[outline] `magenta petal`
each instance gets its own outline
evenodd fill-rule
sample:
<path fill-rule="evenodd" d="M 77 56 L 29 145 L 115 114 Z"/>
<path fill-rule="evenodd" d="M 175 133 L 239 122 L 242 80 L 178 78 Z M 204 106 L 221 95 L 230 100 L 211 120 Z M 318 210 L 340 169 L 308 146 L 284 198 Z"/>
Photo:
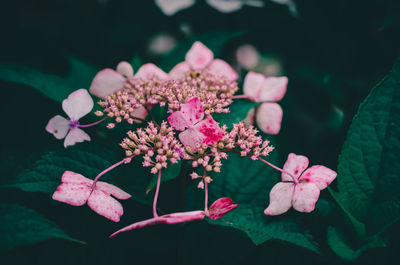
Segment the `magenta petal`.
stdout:
<path fill-rule="evenodd" d="M 245 95 L 252 97 L 255 101 L 259 101 L 259 95 L 263 84 L 265 80 L 266 79 L 264 75 L 249 71 L 244 80 L 243 89 Z"/>
<path fill-rule="evenodd" d="M 222 217 L 226 214 L 238 207 L 239 205 L 233 203 L 232 199 L 228 198 L 221 198 L 217 200 L 209 207 L 208 214 L 208 216 L 209 218 L 214 220 L 218 219 Z"/>
<path fill-rule="evenodd" d="M 222 76 L 227 78 L 228 80 L 233 81 L 237 80 L 238 79 L 238 75 L 234 69 L 226 62 L 222 60 L 218 59 L 214 59 L 208 67 L 207 70 L 212 74 L 218 76 Z"/>
<path fill-rule="evenodd" d="M 93 191 L 89 197 L 88 202 L 88 206 L 94 211 L 100 215 L 105 217 L 115 222 L 119 222 L 120 218 L 123 214 L 123 208 L 121 204 L 116 200 L 102 191 L 95 189 L 97 190 L 93 190 Z"/>
<path fill-rule="evenodd" d="M 195 125 L 194 128 L 204 135 L 202 142 L 208 145 L 209 144 L 214 144 L 220 140 L 224 137 L 224 133 L 222 129 L 220 128 L 218 124 L 214 119 L 210 117 L 203 120 Z"/>
<path fill-rule="evenodd" d="M 86 140 L 86 141 L 90 141 L 91 140 L 89 135 L 87 134 L 82 130 L 76 127 L 72 129 L 71 129 L 69 133 L 67 135 L 64 141 L 64 147 L 70 146 L 75 144 L 76 143 L 82 142 Z"/>
<path fill-rule="evenodd" d="M 300 183 L 295 186 L 295 189 L 292 202 L 293 206 L 294 209 L 300 212 L 308 212 L 306 213 L 313 211 L 315 207 L 315 205 L 319 197 L 320 191 L 318 187 L 313 183 Z"/>
<path fill-rule="evenodd" d="M 126 77 L 133 77 L 133 73 L 134 73 L 132 66 L 128 62 L 124 61 L 123 61 L 118 64 L 116 69 L 118 73 L 119 73 L 125 76 Z"/>
<path fill-rule="evenodd" d="M 119 199 L 124 199 L 122 200 L 128 199 L 132 196 L 131 195 L 119 188 L 111 184 L 105 182 L 99 181 L 97 182 L 96 183 L 96 190 L 98 190 L 102 191 L 107 194 L 110 194 Z"/>
<path fill-rule="evenodd" d="M 205 45 L 200 42 L 196 41 L 192 46 L 191 49 L 187 52 L 185 61 L 194 69 L 197 70 L 203 69 L 209 64 L 212 62 L 214 56 L 211 50 L 206 47 Z"/>
<path fill-rule="evenodd" d="M 63 183 L 57 187 L 56 191 L 52 194 L 52 199 L 55 200 L 66 203 L 73 206 L 81 206 L 86 203 L 91 191 L 90 187 L 89 187 L 85 185 L 73 183 Z"/>
<path fill-rule="evenodd" d="M 269 206 L 265 209 L 264 213 L 267 215 L 278 215 L 282 214 L 286 212 L 291 208 L 292 204 L 292 200 L 295 187 L 293 183 L 289 183 L 279 182 L 271 189 L 270 194 L 270 201 Z"/>
<path fill-rule="evenodd" d="M 46 131 L 52 134 L 58 139 L 64 139 L 67 134 L 70 128 L 70 124 L 68 120 L 63 117 L 59 115 L 56 115 L 56 116 L 50 119 L 46 127 Z"/>
<path fill-rule="evenodd" d="M 122 232 L 130 231 L 131 230 L 143 228 L 143 227 L 148 226 L 160 224 L 176 224 L 181 223 L 198 220 L 203 220 L 205 215 L 203 211 L 193 211 L 189 212 L 182 212 L 174 213 L 148 219 L 143 221 L 137 222 L 128 226 L 117 231 L 111 235 L 110 236 L 111 238 Z"/>
<path fill-rule="evenodd" d="M 189 64 L 186 62 L 182 62 L 174 66 L 174 67 L 169 73 L 169 75 L 171 79 L 179 79 L 184 77 L 186 72 L 190 71 L 191 70 Z"/>
<path fill-rule="evenodd" d="M 87 114 L 92 110 L 94 105 L 93 101 L 91 97 L 86 89 L 80 89 L 70 94 L 67 99 L 63 100 L 62 105 L 62 107 L 65 112 L 70 118 L 72 121 L 76 121 Z"/>
<path fill-rule="evenodd" d="M 299 180 L 305 180 L 308 182 L 314 183 L 321 190 L 325 189 L 332 181 L 336 178 L 337 174 L 336 172 L 324 166 L 320 165 L 316 165 L 307 169 L 301 176 Z"/>
<path fill-rule="evenodd" d="M 97 73 L 93 80 L 89 91 L 94 95 L 101 98 L 105 98 L 109 95 L 113 94 L 113 93 L 123 89 L 126 82 L 126 80 L 123 75 L 117 72 L 112 69 L 107 68 Z"/>
<path fill-rule="evenodd" d="M 148 63 L 141 66 L 135 76 L 135 78 L 140 78 L 145 80 L 148 79 L 155 77 L 161 80 L 167 80 L 169 79 L 169 75 L 165 73 L 165 72 L 155 65 L 150 63 Z"/>
<path fill-rule="evenodd" d="M 262 131 L 269 134 L 274 135 L 278 134 L 280 130 L 282 121 L 283 113 L 282 109 L 279 104 L 275 103 L 262 103 L 257 109 L 256 116 L 256 120 L 257 124 Z"/>
<path fill-rule="evenodd" d="M 298 179 L 300 175 L 308 166 L 309 165 L 309 161 L 307 157 L 299 155 L 293 154 L 295 153 L 290 153 L 282 169 L 292 174 L 297 179 Z M 288 174 L 282 173 L 282 181 L 293 181 L 293 180 Z"/>
<path fill-rule="evenodd" d="M 287 77 L 268 77 L 264 82 L 260 91 L 259 98 L 260 101 L 272 101 L 276 102 L 281 100 L 284 96 L 286 92 L 287 89 L 288 79 Z"/>

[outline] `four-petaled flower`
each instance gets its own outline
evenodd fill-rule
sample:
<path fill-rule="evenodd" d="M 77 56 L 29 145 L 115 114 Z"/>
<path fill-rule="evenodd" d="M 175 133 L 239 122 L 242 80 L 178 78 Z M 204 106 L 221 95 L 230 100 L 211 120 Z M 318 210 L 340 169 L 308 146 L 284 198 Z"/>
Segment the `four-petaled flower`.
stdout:
<path fill-rule="evenodd" d="M 169 76 L 173 79 L 178 79 L 184 77 L 184 74 L 192 70 L 208 71 L 209 72 L 216 76 L 222 76 L 231 81 L 237 80 L 238 76 L 236 72 L 229 64 L 224 61 L 220 59 L 214 59 L 214 55 L 213 52 L 200 42 L 196 41 L 192 46 L 190 50 L 186 53 L 185 61 L 178 64 L 169 72 Z"/>
<path fill-rule="evenodd" d="M 283 170 L 291 174 L 292 176 L 286 173 L 282 173 L 282 182 L 277 183 L 270 192 L 270 203 L 264 212 L 267 215 L 279 215 L 285 213 L 293 206 L 294 209 L 300 212 L 309 212 L 313 211 L 321 190 L 325 189 L 337 176 L 336 172 L 324 166 L 318 165 L 313 166 L 305 170 L 308 167 L 309 161 L 307 157 L 290 153 L 284 166 Z"/>
<path fill-rule="evenodd" d="M 252 100 L 256 102 L 264 102 L 256 108 L 256 112 L 253 108 L 250 110 L 246 119 L 248 123 L 252 124 L 255 118 L 258 126 L 263 132 L 274 135 L 279 133 L 280 130 L 283 113 L 282 109 L 279 104 L 275 103 L 281 100 L 285 96 L 288 81 L 287 77 L 265 77 L 264 75 L 253 72 L 249 72 L 245 78 L 243 87 L 244 93 L 247 96 Z"/>
<path fill-rule="evenodd" d="M 68 95 L 70 96 L 62 102 L 62 107 L 65 113 L 68 115 L 69 119 L 67 119 L 59 115 L 57 115 L 51 119 L 48 123 L 46 127 L 46 131 L 53 134 L 57 139 L 64 139 L 64 147 L 70 146 L 76 143 L 85 141 L 90 141 L 90 136 L 80 129 L 79 120 L 81 118 L 87 114 L 92 110 L 94 104 L 92 99 L 86 89 L 80 89 Z"/>
<path fill-rule="evenodd" d="M 175 130 L 182 131 L 179 135 L 179 139 L 184 145 L 192 148 L 192 150 L 196 150 L 198 145 L 205 144 L 214 144 L 224 136 L 223 130 L 219 127 L 217 122 L 210 117 L 203 120 L 204 116 L 204 110 L 203 106 L 201 102 L 198 98 L 193 98 L 181 106 L 181 110 L 173 112 L 168 118 L 168 121 Z"/>
<path fill-rule="evenodd" d="M 100 181 L 95 182 L 79 174 L 66 170 L 62 176 L 62 184 L 58 186 L 52 197 L 55 200 L 66 203 L 73 206 L 82 206 L 87 202 L 90 208 L 97 213 L 115 222 L 119 222 L 120 218 L 123 214 L 123 207 L 118 201 L 111 197 L 111 195 L 119 199 L 124 200 L 130 198 L 131 195 L 117 187 L 108 183 Z"/>

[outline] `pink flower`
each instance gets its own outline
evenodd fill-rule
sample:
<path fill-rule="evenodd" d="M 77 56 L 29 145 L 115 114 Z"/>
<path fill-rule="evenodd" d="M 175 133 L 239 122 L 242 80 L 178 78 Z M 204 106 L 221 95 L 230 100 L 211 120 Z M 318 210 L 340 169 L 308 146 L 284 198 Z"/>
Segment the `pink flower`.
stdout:
<path fill-rule="evenodd" d="M 115 222 L 119 222 L 120 218 L 123 214 L 123 207 L 118 201 L 111 197 L 111 195 L 119 199 L 125 200 L 132 196 L 115 186 L 98 180 L 94 185 L 94 181 L 74 172 L 69 171 L 65 171 L 62 177 L 62 184 L 58 186 L 52 197 L 55 200 L 66 203 L 73 206 L 82 206 L 87 202 L 90 208 L 97 213 Z"/>
<path fill-rule="evenodd" d="M 203 220 L 205 215 L 214 220 L 218 219 L 224 216 L 224 215 L 238 207 L 239 205 L 233 203 L 233 201 L 229 198 L 220 198 L 214 202 L 211 206 L 208 211 L 198 211 L 180 212 L 168 214 L 162 216 L 158 216 L 142 221 L 134 223 L 115 232 L 109 237 L 113 237 L 120 233 L 149 226 L 160 224 L 175 224 L 188 222 L 192 221 Z"/>
<path fill-rule="evenodd" d="M 288 81 L 287 77 L 265 77 L 264 75 L 253 72 L 249 72 L 245 77 L 243 89 L 245 95 L 255 102 L 264 102 L 259 106 L 257 108 L 255 113 L 254 110 L 250 110 L 246 119 L 251 125 L 254 121 L 254 115 L 258 126 L 263 132 L 270 134 L 278 134 L 280 130 L 283 113 L 282 109 L 279 104 L 275 103 L 281 100 L 285 96 Z"/>
<path fill-rule="evenodd" d="M 324 166 L 318 165 L 313 166 L 305 170 L 308 167 L 309 161 L 307 157 L 290 153 L 284 166 L 283 170 L 291 174 L 292 176 L 286 173 L 282 173 L 282 182 L 277 183 L 271 190 L 270 195 L 270 203 L 264 212 L 267 215 L 279 215 L 285 213 L 293 206 L 294 209 L 300 212 L 309 212 L 313 211 L 321 190 L 325 189 L 337 176 L 336 172 Z"/>
<path fill-rule="evenodd" d="M 68 115 L 69 119 L 67 119 L 59 115 L 57 115 L 51 119 L 48 123 L 46 127 L 46 131 L 53 134 L 57 139 L 64 139 L 64 147 L 70 146 L 76 143 L 86 141 L 84 140 L 90 141 L 90 136 L 80 129 L 79 120 L 81 118 L 87 114 L 92 110 L 94 104 L 92 99 L 86 89 L 80 89 L 68 95 L 70 96 L 62 102 L 62 107 L 66 114 Z"/>
<path fill-rule="evenodd" d="M 181 106 L 181 110 L 173 112 L 168 118 L 168 121 L 175 130 L 182 131 L 179 135 L 180 140 L 184 146 L 188 146 L 192 148 L 192 150 L 196 150 L 198 145 L 203 143 L 207 144 L 214 144 L 224 136 L 223 130 L 219 127 L 217 122 L 210 117 L 203 120 L 204 116 L 204 111 L 203 106 L 201 102 L 198 98 L 193 98 Z"/>
<path fill-rule="evenodd" d="M 237 80 L 238 76 L 237 74 L 228 63 L 220 59 L 214 59 L 213 52 L 200 42 L 196 41 L 186 55 L 185 61 L 178 64 L 168 73 L 172 79 L 179 79 L 183 77 L 185 73 L 189 71 L 194 70 L 206 71 L 214 75 L 226 77 L 228 80 L 232 81 Z"/>

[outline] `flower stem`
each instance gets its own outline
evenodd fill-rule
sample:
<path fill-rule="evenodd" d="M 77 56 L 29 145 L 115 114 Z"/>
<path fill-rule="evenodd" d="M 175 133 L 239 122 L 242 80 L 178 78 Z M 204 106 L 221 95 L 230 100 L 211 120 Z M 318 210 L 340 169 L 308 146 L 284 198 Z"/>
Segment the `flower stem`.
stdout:
<path fill-rule="evenodd" d="M 96 176 L 94 180 L 92 185 L 92 189 L 96 188 L 95 187 L 96 183 L 100 177 L 113 169 L 124 163 L 128 163 L 130 161 L 131 157 L 127 157 L 129 158 L 124 158 L 124 159 L 118 162 L 104 170 Z"/>
<path fill-rule="evenodd" d="M 295 176 L 288 172 L 276 166 L 265 160 L 260 157 L 259 156 L 259 160 L 275 169 L 283 173 L 287 174 L 292 178 L 293 182 L 298 183 L 298 181 Z"/>
<path fill-rule="evenodd" d="M 161 170 L 160 168 L 158 175 L 157 185 L 154 198 L 153 203 L 153 217 L 158 217 L 157 211 L 156 207 L 157 209 L 157 201 L 160 187 L 161 177 Z"/>
<path fill-rule="evenodd" d="M 204 168 L 203 180 L 204 182 L 205 198 L 205 205 L 204 210 L 205 212 L 208 211 L 208 185 L 206 181 L 205 182 L 206 173 L 206 169 Z"/>
<path fill-rule="evenodd" d="M 250 99 L 250 100 L 253 98 L 247 95 L 235 95 L 230 98 L 235 99 Z"/>
<path fill-rule="evenodd" d="M 77 127 L 86 128 L 86 127 L 90 127 L 96 125 L 100 123 L 110 117 L 105 117 L 100 120 L 93 123 L 88 124 L 84 125 L 77 125 Z"/>

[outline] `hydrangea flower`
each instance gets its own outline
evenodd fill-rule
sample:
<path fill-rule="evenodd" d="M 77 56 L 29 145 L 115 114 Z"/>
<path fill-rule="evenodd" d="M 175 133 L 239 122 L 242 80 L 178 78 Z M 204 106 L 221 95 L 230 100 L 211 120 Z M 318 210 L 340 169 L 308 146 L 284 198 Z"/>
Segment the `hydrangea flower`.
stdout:
<path fill-rule="evenodd" d="M 122 200 L 128 199 L 132 196 L 115 186 L 105 182 L 99 181 L 96 182 L 81 175 L 70 171 L 65 171 L 62 177 L 62 184 L 58 186 L 52 197 L 55 200 L 66 203 L 73 206 L 82 206 L 87 202 L 90 208 L 97 213 L 115 222 L 119 222 L 120 218 L 123 214 L 123 207 L 118 201 L 111 197 L 111 195 Z"/>
<path fill-rule="evenodd" d="M 213 52 L 200 42 L 196 41 L 191 48 L 186 54 L 185 61 L 178 64 L 168 73 L 172 79 L 178 79 L 184 77 L 186 72 L 193 70 L 207 71 L 211 73 L 216 76 L 222 76 L 231 81 L 237 80 L 238 75 L 235 71 L 229 64 L 224 61 L 220 59 L 214 59 L 214 55 Z"/>
<path fill-rule="evenodd" d="M 250 110 L 246 119 L 248 123 L 252 124 L 256 120 L 258 126 L 263 132 L 274 135 L 279 133 L 283 114 L 282 108 L 276 102 L 280 101 L 284 96 L 286 92 L 288 80 L 287 77 L 265 77 L 264 75 L 253 72 L 249 72 L 245 78 L 243 88 L 246 97 L 256 102 L 264 102 L 254 110 L 255 109 Z"/>
<path fill-rule="evenodd" d="M 210 117 L 203 120 L 204 116 L 204 109 L 202 104 L 198 98 L 193 98 L 186 103 L 181 106 L 181 110 L 173 112 L 168 118 L 168 121 L 175 130 L 182 131 L 179 135 L 180 140 L 184 146 L 192 148 L 192 150 L 197 150 L 198 145 L 205 144 L 214 144 L 224 136 L 224 133 L 218 125 L 218 123 Z"/>
<path fill-rule="evenodd" d="M 64 139 L 64 147 L 70 146 L 80 142 L 86 141 L 90 141 L 90 136 L 78 127 L 89 127 L 86 125 L 79 125 L 79 119 L 89 113 L 92 109 L 94 105 L 93 101 L 86 89 L 80 89 L 68 95 L 70 96 L 62 102 L 62 108 L 69 118 L 69 120 L 59 115 L 54 116 L 48 123 L 46 127 L 46 131 L 53 134 L 57 139 Z"/>
<path fill-rule="evenodd" d="M 313 211 L 321 190 L 325 189 L 337 176 L 336 172 L 322 165 L 316 165 L 306 169 L 310 163 L 307 157 L 290 153 L 284 166 L 281 177 L 282 177 L 282 182 L 277 183 L 270 191 L 270 203 L 264 212 L 267 215 L 279 215 L 285 213 L 293 206 L 294 209 L 300 212 L 309 212 Z"/>

